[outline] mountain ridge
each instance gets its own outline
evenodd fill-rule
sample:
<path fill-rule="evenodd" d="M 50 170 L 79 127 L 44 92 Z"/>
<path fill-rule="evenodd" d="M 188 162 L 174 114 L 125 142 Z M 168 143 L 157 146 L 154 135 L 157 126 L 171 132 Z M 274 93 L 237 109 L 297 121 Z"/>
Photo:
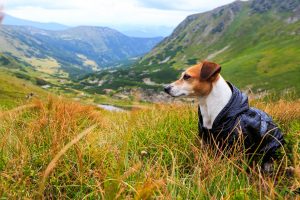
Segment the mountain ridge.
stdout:
<path fill-rule="evenodd" d="M 86 79 L 93 77 L 102 80 L 106 80 L 108 84 L 93 87 L 93 91 L 101 91 L 107 88 L 113 88 L 120 92 L 127 87 L 143 87 L 145 88 L 154 87 L 153 81 L 158 91 L 162 85 L 177 79 L 181 71 L 187 67 L 203 60 L 207 59 L 222 64 L 222 75 L 228 80 L 232 82 L 242 89 L 246 90 L 250 90 L 254 92 L 296 90 L 296 94 L 300 92 L 299 78 L 300 74 L 300 0 L 253 0 L 251 1 L 237 1 L 227 5 L 219 7 L 213 10 L 188 16 L 186 19 L 177 26 L 172 34 L 154 47 L 152 51 L 147 54 L 129 69 L 121 69 L 114 72 L 99 72 L 98 75 L 92 75 Z M 151 86 L 143 80 L 151 81 L 153 86 Z"/>
<path fill-rule="evenodd" d="M 64 30 L 45 30 L 32 27 L 3 25 L 0 29 L 0 36 L 1 52 L 5 54 L 17 57 L 22 61 L 27 62 L 28 66 L 32 66 L 38 69 L 47 67 L 47 65 L 53 66 L 53 68 L 57 68 L 55 73 L 62 74 L 66 73 L 73 77 L 98 70 L 104 67 L 119 65 L 121 63 L 131 62 L 130 59 L 145 54 L 163 38 L 139 38 L 129 37 L 113 29 L 106 27 L 100 27 L 82 26 L 71 28 Z"/>
<path fill-rule="evenodd" d="M 173 28 L 172 26 L 149 26 L 141 25 L 137 26 L 131 25 L 117 25 L 109 27 L 116 30 L 130 37 L 145 38 L 166 37 L 172 32 Z M 6 13 L 3 13 L 4 20 L 3 20 L 2 24 L 6 25 L 19 26 L 28 26 L 45 30 L 54 30 L 52 31 L 59 30 L 65 30 L 69 28 L 72 28 L 80 26 L 84 26 L 86 25 L 81 25 L 73 26 L 65 25 L 60 23 L 52 22 L 41 22 L 28 20 L 16 17 L 13 16 Z M 89 25 L 85 26 L 91 26 L 102 27 L 104 26 Z"/>
<path fill-rule="evenodd" d="M 71 27 L 59 23 L 51 22 L 45 23 L 28 20 L 18 18 L 13 16 L 6 13 L 4 13 L 4 18 L 2 24 L 5 25 L 23 26 L 29 26 L 41 29 L 48 30 L 64 30 Z"/>

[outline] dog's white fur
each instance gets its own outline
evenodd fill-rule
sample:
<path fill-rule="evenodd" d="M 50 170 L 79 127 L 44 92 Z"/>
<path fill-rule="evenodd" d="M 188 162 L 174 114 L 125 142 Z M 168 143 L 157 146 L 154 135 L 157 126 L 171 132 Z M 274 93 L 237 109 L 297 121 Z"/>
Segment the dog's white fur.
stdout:
<path fill-rule="evenodd" d="M 170 84 L 170 85 L 172 88 L 170 92 L 170 95 L 174 97 L 183 96 L 187 96 L 192 95 L 194 91 L 193 90 L 192 86 L 189 84 L 185 82 L 183 84 L 177 85 L 174 83 Z"/>
<path fill-rule="evenodd" d="M 232 92 L 230 88 L 224 79 L 223 79 L 221 75 L 217 81 L 213 83 L 213 86 L 211 92 L 206 96 L 200 97 L 200 101 L 199 102 L 200 109 L 203 119 L 203 126 L 208 129 L 211 129 L 214 121 L 223 108 L 224 108 L 229 101 L 232 95 Z"/>

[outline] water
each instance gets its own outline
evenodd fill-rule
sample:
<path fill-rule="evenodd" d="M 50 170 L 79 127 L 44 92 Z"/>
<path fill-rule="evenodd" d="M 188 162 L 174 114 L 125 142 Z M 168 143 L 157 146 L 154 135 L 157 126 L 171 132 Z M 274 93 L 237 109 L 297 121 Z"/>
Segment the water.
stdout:
<path fill-rule="evenodd" d="M 124 109 L 114 106 L 110 105 L 98 104 L 97 106 L 103 109 L 110 111 L 120 112 L 124 111 Z"/>

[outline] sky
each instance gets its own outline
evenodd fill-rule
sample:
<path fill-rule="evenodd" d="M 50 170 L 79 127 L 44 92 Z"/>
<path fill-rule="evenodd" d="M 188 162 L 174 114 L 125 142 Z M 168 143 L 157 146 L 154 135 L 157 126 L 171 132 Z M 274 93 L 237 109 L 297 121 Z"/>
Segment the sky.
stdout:
<path fill-rule="evenodd" d="M 107 26 L 117 27 L 118 26 L 161 26 L 174 27 L 180 23 L 185 17 L 191 14 L 203 12 L 233 2 L 233 0 L 0 0 L 0 6 L 4 4 L 4 12 L 16 17 L 29 20 L 43 22 L 55 22 L 71 26 L 84 25 Z"/>

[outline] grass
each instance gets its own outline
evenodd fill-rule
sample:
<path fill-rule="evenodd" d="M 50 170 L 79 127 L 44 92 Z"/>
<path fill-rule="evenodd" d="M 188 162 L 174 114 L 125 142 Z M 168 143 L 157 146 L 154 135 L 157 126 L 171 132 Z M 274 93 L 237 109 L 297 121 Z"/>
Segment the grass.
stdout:
<path fill-rule="evenodd" d="M 262 175 L 257 166 L 246 170 L 247 166 L 242 152 L 237 152 L 230 158 L 220 156 L 220 152 L 199 146 L 196 105 L 173 104 L 167 105 L 154 105 L 147 108 L 125 112 L 110 112 L 57 97 L 50 97 L 44 101 L 36 99 L 21 107 L 0 113 L 0 195 L 4 199 L 16 199 L 20 198 L 31 199 L 39 198 L 54 199 L 284 199 L 293 199 L 297 197 L 292 191 L 300 187 L 299 172 L 300 156 L 300 101 L 281 101 L 270 103 L 259 101 L 252 102 L 252 104 L 266 111 L 273 116 L 284 132 L 287 143 L 284 149 L 282 158 L 277 171 L 270 175 Z M 292 166 L 298 171 L 294 177 L 287 176 L 283 169 L 287 166 Z"/>
<path fill-rule="evenodd" d="M 16 106 L 24 104 L 25 102 L 29 100 L 25 97 L 30 93 L 32 93 L 35 95 L 39 95 L 41 99 L 42 97 L 47 96 L 47 92 L 44 91 L 30 82 L 25 80 L 19 79 L 14 76 L 6 70 L 0 68 L 0 111 L 10 109 Z"/>
<path fill-rule="evenodd" d="M 30 64 L 30 65 L 34 66 L 37 70 L 47 74 L 58 74 L 59 72 L 59 63 L 55 60 L 52 58 L 48 58 L 44 59 L 40 58 L 27 58 L 24 60 Z"/>

